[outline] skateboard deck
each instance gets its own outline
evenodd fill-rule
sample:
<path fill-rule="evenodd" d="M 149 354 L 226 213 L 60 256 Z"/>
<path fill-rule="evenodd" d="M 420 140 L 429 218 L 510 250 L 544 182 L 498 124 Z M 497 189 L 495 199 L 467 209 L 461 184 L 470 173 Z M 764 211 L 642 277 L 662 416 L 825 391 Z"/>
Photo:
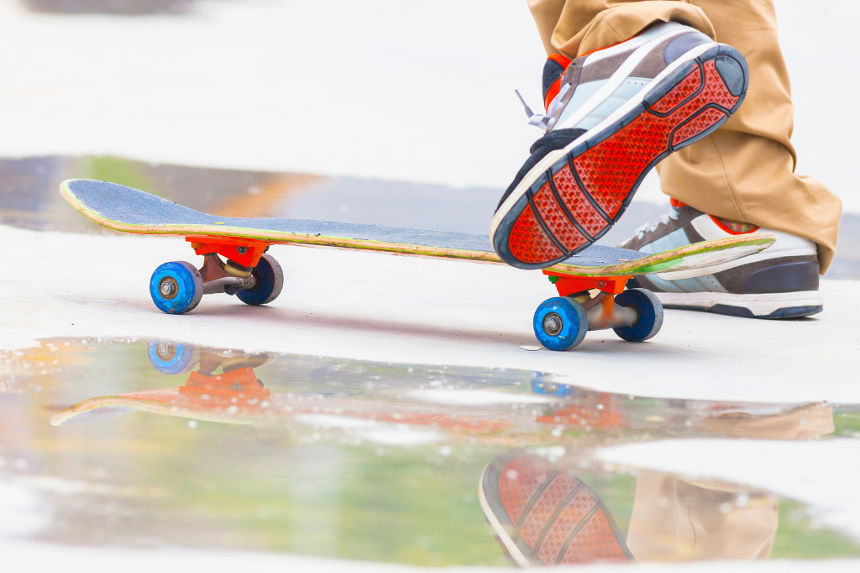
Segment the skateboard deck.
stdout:
<path fill-rule="evenodd" d="M 204 294 L 227 293 L 250 305 L 267 304 L 280 294 L 284 275 L 276 260 L 266 252 L 271 244 L 287 244 L 375 251 L 405 255 L 463 260 L 503 264 L 484 235 L 287 218 L 231 218 L 204 213 L 133 188 L 108 182 L 78 179 L 64 181 L 60 186 L 61 195 L 82 214 L 107 228 L 130 233 L 182 236 L 205 261 L 199 270 L 187 262 L 168 262 L 157 268 L 150 279 L 150 293 L 158 309 L 171 314 L 185 313 L 195 308 Z M 771 245 L 776 237 L 764 233 L 736 236 L 693 244 L 654 255 L 596 244 L 543 271 L 555 285 L 560 296 L 546 301 L 538 308 L 533 323 L 538 340 L 549 349 L 562 350 L 578 345 L 587 330 L 612 328 L 627 341 L 643 341 L 655 335 L 662 325 L 662 305 L 652 293 L 638 289 L 625 291 L 626 280 L 638 274 L 655 273 L 670 279 L 707 274 L 709 268 L 761 251 Z"/>
<path fill-rule="evenodd" d="M 136 189 L 108 182 L 88 180 L 68 180 L 61 184 L 60 191 L 64 198 L 82 214 L 107 228 L 130 233 L 191 236 L 228 237 L 277 244 L 281 243 L 379 251 L 409 255 L 470 260 L 504 264 L 494 252 L 486 235 L 447 232 L 299 219 L 222 217 L 201 212 Z M 703 242 L 661 253 L 647 254 L 631 250 L 595 244 L 548 270 L 562 274 L 580 276 L 613 276 L 691 270 L 726 262 L 763 250 L 774 241 L 769 235 L 737 236 L 722 240 Z"/>

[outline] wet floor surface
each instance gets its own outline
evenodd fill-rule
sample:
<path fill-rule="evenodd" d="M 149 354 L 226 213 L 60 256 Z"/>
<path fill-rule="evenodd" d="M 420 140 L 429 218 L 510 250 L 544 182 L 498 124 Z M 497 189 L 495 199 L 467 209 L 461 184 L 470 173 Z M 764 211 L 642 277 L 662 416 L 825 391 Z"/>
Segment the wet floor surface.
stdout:
<path fill-rule="evenodd" d="M 651 399 L 602 393 L 558 383 L 549 375 L 522 371 L 432 367 L 217 349 L 155 340 L 43 340 L 38 347 L 0 354 L 0 494 L 7 508 L 0 523 L 0 537 L 89 546 L 223 548 L 424 565 L 535 563 L 580 563 L 602 560 L 670 561 L 727 558 L 813 558 L 860 555 L 860 547 L 847 536 L 819 525 L 803 505 L 745 485 L 611 466 L 596 462 L 598 452 L 612 445 L 666 438 L 720 437 L 795 440 L 856 436 L 860 426 L 857 409 L 823 404 L 763 404 Z"/>

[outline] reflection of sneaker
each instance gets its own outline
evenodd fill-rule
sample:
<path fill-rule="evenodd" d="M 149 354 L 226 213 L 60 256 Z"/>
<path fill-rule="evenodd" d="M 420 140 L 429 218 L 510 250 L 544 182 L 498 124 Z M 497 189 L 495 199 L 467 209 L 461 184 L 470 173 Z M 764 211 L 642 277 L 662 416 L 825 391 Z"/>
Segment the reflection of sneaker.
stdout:
<path fill-rule="evenodd" d="M 481 507 L 497 538 L 509 558 L 515 563 L 522 566 L 533 564 L 572 564 L 596 561 L 626 561 L 632 559 L 611 516 L 602 502 L 592 490 L 575 476 L 554 468 L 543 458 L 522 454 L 514 456 L 499 456 L 485 469 L 479 484 L 479 496 Z"/>
<path fill-rule="evenodd" d="M 561 261 L 595 241 L 620 217 L 646 172 L 669 153 L 699 140 L 720 126 L 741 103 L 749 83 L 745 59 L 732 47 L 715 43 L 702 33 L 676 22 L 655 25 L 630 40 L 569 62 L 561 56 L 550 57 L 543 72 L 547 115 L 531 115 L 531 122 L 545 128 L 547 133 L 532 146 L 531 155 L 503 196 L 492 221 L 490 235 L 495 250 L 504 261 L 519 268 L 542 268 Z"/>
<path fill-rule="evenodd" d="M 763 318 L 787 318 L 807 316 L 820 312 L 823 308 L 819 287 L 819 268 L 816 245 L 811 241 L 786 233 L 761 229 L 777 235 L 776 243 L 760 253 L 713 267 L 710 274 L 687 279 L 668 281 L 653 275 L 644 275 L 632 279 L 628 286 L 646 288 L 656 293 L 665 307 L 700 310 L 737 316 Z M 699 241 L 723 238 L 732 235 L 755 232 L 759 227 L 719 219 L 673 200 L 670 212 L 655 224 L 641 228 L 635 236 L 623 243 L 623 247 L 651 253 L 671 249 Z"/>

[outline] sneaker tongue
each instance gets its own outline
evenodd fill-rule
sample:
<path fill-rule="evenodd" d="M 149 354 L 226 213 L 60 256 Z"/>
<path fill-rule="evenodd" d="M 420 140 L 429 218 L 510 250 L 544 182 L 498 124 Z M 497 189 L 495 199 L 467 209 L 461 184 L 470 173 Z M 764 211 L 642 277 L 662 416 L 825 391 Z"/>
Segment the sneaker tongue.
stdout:
<path fill-rule="evenodd" d="M 547 60 L 544 66 L 542 82 L 542 91 L 544 98 L 545 108 L 548 108 L 550 103 L 560 89 L 560 80 L 570 62 L 570 60 L 560 54 L 553 54 Z"/>
<path fill-rule="evenodd" d="M 588 130 L 577 128 L 569 128 L 556 130 L 550 132 L 533 143 L 530 149 L 530 153 L 535 154 L 540 154 L 541 158 L 550 151 L 562 148 L 585 133 Z"/>

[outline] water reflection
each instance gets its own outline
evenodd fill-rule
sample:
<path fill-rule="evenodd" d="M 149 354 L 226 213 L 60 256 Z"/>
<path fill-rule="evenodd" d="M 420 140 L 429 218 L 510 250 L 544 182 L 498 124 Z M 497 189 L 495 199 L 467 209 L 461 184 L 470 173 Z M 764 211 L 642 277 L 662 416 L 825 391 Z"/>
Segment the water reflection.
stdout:
<path fill-rule="evenodd" d="M 27 501 L 8 508 L 14 519 L 32 526 L 25 536 L 58 543 L 146 547 L 175 546 L 259 550 L 426 565 L 485 565 L 514 563 L 582 563 L 597 560 L 661 560 L 859 555 L 857 544 L 833 531 L 812 526 L 802 505 L 736 484 L 691 480 L 672 474 L 607 469 L 593 462 L 595 450 L 605 445 L 667 437 L 715 436 L 796 439 L 854 431 L 860 416 L 825 404 L 793 405 L 735 404 L 619 396 L 566 385 L 547 375 L 516 371 L 426 367 L 236 351 L 160 341 L 52 340 L 30 349 L 0 355 L 0 490 Z M 0 528 L 0 540 L 12 534 Z"/>
<path fill-rule="evenodd" d="M 370 374 L 366 380 L 356 379 L 339 368 L 332 378 L 323 377 L 308 384 L 297 385 L 288 378 L 277 378 L 275 394 L 258 377 L 255 369 L 272 361 L 283 362 L 285 357 L 200 347 L 191 344 L 151 341 L 146 356 L 156 372 L 166 375 L 188 375 L 183 386 L 137 390 L 116 395 L 91 397 L 56 414 L 51 423 L 59 425 L 125 409 L 225 423 L 305 426 L 314 430 L 341 430 L 354 437 L 360 427 L 375 427 L 374 438 L 394 444 L 480 438 L 486 442 L 541 443 L 575 437 L 587 443 L 608 443 L 637 437 L 704 436 L 748 437 L 778 439 L 804 439 L 833 432 L 832 411 L 828 404 L 783 405 L 647 399 L 595 391 L 557 382 L 551 374 L 496 372 L 491 380 L 464 369 L 451 371 L 430 369 L 416 375 L 414 366 L 408 370 L 410 381 L 395 375 Z M 415 427 L 433 428 L 434 432 L 417 434 Z M 351 385 L 344 384 L 343 379 L 354 379 Z"/>
<path fill-rule="evenodd" d="M 510 561 L 520 565 L 576 564 L 597 561 L 673 561 L 719 559 L 765 559 L 771 555 L 778 527 L 779 498 L 769 493 L 715 480 L 692 480 L 663 472 L 638 471 L 626 535 L 622 533 L 608 508 L 608 503 L 577 474 L 578 456 L 551 460 L 519 452 L 503 454 L 491 462 L 482 475 L 480 487 L 481 508 Z M 688 426 L 724 437 L 787 440 L 813 439 L 834 432 L 833 410 L 828 404 L 814 404 L 791 407 L 699 403 L 707 415 Z"/>
<path fill-rule="evenodd" d="M 640 471 L 636 477 L 635 492 L 625 533 L 617 524 L 609 507 L 611 502 L 589 486 L 589 470 L 570 470 L 568 464 L 549 461 L 543 457 L 522 453 L 501 455 L 489 465 L 482 476 L 480 493 L 481 507 L 505 553 L 513 563 L 520 565 L 582 564 L 597 561 L 653 561 L 666 562 L 721 559 L 765 559 L 771 556 L 778 528 L 780 500 L 774 495 L 739 485 L 712 480 L 692 480 L 658 471 Z M 609 491 L 609 495 L 627 496 L 628 492 Z"/>

